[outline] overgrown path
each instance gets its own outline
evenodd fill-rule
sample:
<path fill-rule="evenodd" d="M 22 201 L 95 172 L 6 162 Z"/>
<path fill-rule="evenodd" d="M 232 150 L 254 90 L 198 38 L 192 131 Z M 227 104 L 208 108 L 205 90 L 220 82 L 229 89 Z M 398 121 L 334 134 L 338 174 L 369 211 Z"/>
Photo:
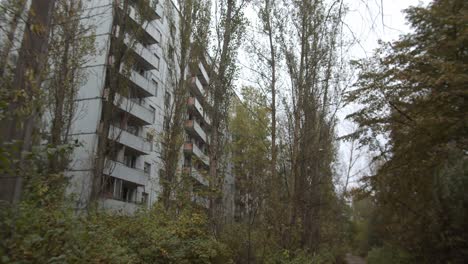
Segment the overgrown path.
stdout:
<path fill-rule="evenodd" d="M 365 258 L 364 260 L 363 258 L 356 256 L 352 255 L 348 253 L 347 255 L 346 253 L 345 262 L 348 264 L 366 264 Z"/>

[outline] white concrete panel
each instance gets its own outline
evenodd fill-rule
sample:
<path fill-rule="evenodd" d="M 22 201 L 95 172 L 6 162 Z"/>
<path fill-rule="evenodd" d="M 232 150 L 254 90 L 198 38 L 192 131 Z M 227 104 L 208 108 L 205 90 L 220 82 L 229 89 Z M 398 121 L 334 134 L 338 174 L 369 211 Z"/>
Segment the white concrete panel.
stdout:
<path fill-rule="evenodd" d="M 95 99 L 82 100 L 77 102 L 77 108 L 71 128 L 72 134 L 96 133 L 97 129 L 101 115 L 102 100 L 99 98 L 93 98 Z"/>

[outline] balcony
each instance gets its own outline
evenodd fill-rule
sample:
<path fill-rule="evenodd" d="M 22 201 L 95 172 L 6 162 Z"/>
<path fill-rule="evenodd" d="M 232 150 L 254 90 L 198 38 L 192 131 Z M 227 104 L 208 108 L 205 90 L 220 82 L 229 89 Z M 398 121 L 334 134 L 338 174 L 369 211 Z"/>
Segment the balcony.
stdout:
<path fill-rule="evenodd" d="M 192 154 L 194 155 L 206 165 L 209 166 L 209 158 L 194 144 L 190 142 L 186 142 L 188 143 L 184 143 L 184 152 L 188 154 Z"/>
<path fill-rule="evenodd" d="M 188 167 L 184 167 L 184 172 L 191 175 L 191 176 L 201 184 L 205 186 L 209 186 L 209 183 L 207 179 L 197 170 L 192 166 L 186 166 Z"/>
<path fill-rule="evenodd" d="M 203 86 L 200 81 L 198 77 L 194 76 L 192 78 L 191 76 L 189 83 L 190 81 L 190 88 L 191 88 L 193 93 L 194 93 L 198 96 L 203 97 L 205 93 L 204 94 L 204 90 Z"/>
<path fill-rule="evenodd" d="M 161 19 L 163 16 L 163 7 L 160 2 L 162 1 L 158 0 L 150 0 L 150 9 L 154 12 L 151 12 L 152 18 L 155 19 Z"/>
<path fill-rule="evenodd" d="M 163 8 L 159 0 L 149 0 L 149 5 L 147 6 L 147 10 L 151 10 L 153 12 L 148 12 L 149 18 L 148 16 L 148 20 L 152 20 L 161 19 L 163 15 Z M 122 1 L 119 6 L 122 10 L 123 8 L 123 4 L 124 2 Z M 129 6 L 129 9 L 134 9 L 134 7 L 133 6 Z"/>
<path fill-rule="evenodd" d="M 144 66 L 146 69 L 150 70 L 155 69 L 159 70 L 160 57 L 161 57 L 159 49 L 158 49 L 154 47 L 146 47 L 141 44 L 133 39 L 127 34 L 125 37 L 124 42 L 127 47 L 131 48 L 136 56 L 136 58 L 137 62 Z"/>
<path fill-rule="evenodd" d="M 199 101 L 194 97 L 190 97 L 189 99 L 188 97 L 187 103 L 189 110 L 193 111 L 194 112 L 201 118 L 205 121 L 206 124 L 211 125 L 211 121 L 207 115 L 207 113 L 205 113 L 203 108 Z"/>
<path fill-rule="evenodd" d="M 203 117 L 204 112 L 203 109 L 203 108 L 199 102 L 195 97 L 189 97 L 187 101 L 187 105 L 189 108 L 191 110 L 197 113 L 199 117 Z"/>
<path fill-rule="evenodd" d="M 130 133 L 122 129 L 112 126 L 111 127 L 109 131 L 109 139 L 116 141 L 123 145 L 132 149 L 137 152 L 141 155 L 149 155 L 152 150 L 152 144 L 147 140 L 143 138 Z"/>
<path fill-rule="evenodd" d="M 101 198 L 99 202 L 99 204 L 102 209 L 117 213 L 124 215 L 131 215 L 135 214 L 138 210 L 142 208 L 142 206 L 138 204 L 127 202 L 109 198 Z"/>
<path fill-rule="evenodd" d="M 161 38 L 162 36 L 160 32 L 151 22 L 152 21 L 144 20 L 142 19 L 135 8 L 129 5 L 128 16 L 135 27 L 141 26 L 143 30 L 143 33 L 142 38 L 145 43 L 152 44 L 160 43 L 161 42 Z M 123 11 L 123 1 L 119 6 L 122 11 Z"/>
<path fill-rule="evenodd" d="M 198 123 L 194 120 L 186 120 L 185 123 L 185 129 L 190 133 L 202 140 L 207 144 L 209 144 L 209 140 L 206 133 L 205 132 Z"/>
<path fill-rule="evenodd" d="M 116 94 L 114 101 L 114 105 L 118 107 L 121 110 L 127 112 L 137 119 L 141 124 L 142 125 L 150 125 L 154 123 L 155 113 L 153 109 L 149 109 L 144 106 L 137 101 L 135 100 L 130 100 L 125 97 L 118 94 Z"/>
<path fill-rule="evenodd" d="M 200 78 L 201 83 L 204 85 L 208 85 L 210 81 L 209 75 L 208 74 L 202 62 L 199 62 L 198 66 L 199 70 L 199 74 L 198 75 Z"/>
<path fill-rule="evenodd" d="M 145 186 L 147 184 L 149 175 L 142 170 L 134 168 L 129 167 L 122 163 L 110 160 L 106 160 L 106 167 L 104 170 L 104 174 L 123 180 L 134 183 L 141 186 Z"/>
<path fill-rule="evenodd" d="M 133 70 L 131 70 L 130 74 L 129 79 L 134 87 L 137 88 L 138 94 L 140 94 L 142 98 L 143 97 L 150 97 L 155 96 L 157 88 L 155 84 L 152 80 L 152 74 L 148 72 L 147 73 L 147 74 L 150 78 L 144 76 Z"/>

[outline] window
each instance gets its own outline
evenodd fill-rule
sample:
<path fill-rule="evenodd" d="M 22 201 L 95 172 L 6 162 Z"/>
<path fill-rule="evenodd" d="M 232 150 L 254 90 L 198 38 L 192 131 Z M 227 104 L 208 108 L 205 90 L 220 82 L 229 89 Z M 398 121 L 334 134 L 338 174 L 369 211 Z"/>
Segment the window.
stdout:
<path fill-rule="evenodd" d="M 151 164 L 146 162 L 144 164 L 144 172 L 149 175 L 151 174 Z"/>
<path fill-rule="evenodd" d="M 136 196 L 137 192 L 137 185 L 133 183 L 121 180 L 120 180 L 122 183 L 122 189 L 121 196 L 117 198 L 126 202 L 133 202 L 133 203 L 137 202 Z"/>
<path fill-rule="evenodd" d="M 114 178 L 114 189 L 113 198 L 121 200 L 122 198 L 122 194 L 123 190 L 122 189 L 123 181 L 119 179 Z"/>
<path fill-rule="evenodd" d="M 190 167 L 191 165 L 191 157 L 189 156 L 185 156 L 184 161 L 184 166 L 186 167 Z"/>
<path fill-rule="evenodd" d="M 115 178 L 104 175 L 102 179 L 103 181 L 103 186 L 104 186 L 102 194 L 104 198 L 113 198 L 114 194 L 114 180 Z"/>
<path fill-rule="evenodd" d="M 170 128 L 170 119 L 166 116 L 164 116 L 163 127 L 165 132 L 168 132 Z"/>
<path fill-rule="evenodd" d="M 134 135 L 138 136 L 139 134 L 139 127 L 133 126 L 128 126 L 126 130 L 128 132 Z"/>
<path fill-rule="evenodd" d="M 160 64 L 160 60 L 159 56 L 155 53 L 152 54 L 155 56 L 156 60 L 156 64 L 155 67 L 156 65 L 156 70 L 160 71 L 159 70 Z"/>
<path fill-rule="evenodd" d="M 158 95 L 158 82 L 153 79 L 152 78 L 152 82 L 155 87 L 155 95 L 153 96 L 157 97 Z"/>
<path fill-rule="evenodd" d="M 167 110 L 170 106 L 171 98 L 171 94 L 168 92 L 166 92 L 165 95 L 165 107 Z"/>
<path fill-rule="evenodd" d="M 172 61 L 174 60 L 174 56 L 175 50 L 173 46 L 171 45 L 169 45 L 168 54 L 169 59 Z"/>
<path fill-rule="evenodd" d="M 112 177 L 107 177 L 107 176 L 103 178 L 105 180 L 104 184 L 103 197 L 122 201 L 136 203 L 137 201 L 137 190 L 138 186 L 134 183 L 126 181 Z"/>
<path fill-rule="evenodd" d="M 136 161 L 137 157 L 136 156 L 126 155 L 124 157 L 124 162 L 127 167 L 134 168 L 136 167 Z"/>
<path fill-rule="evenodd" d="M 141 203 L 143 204 L 147 204 L 149 195 L 147 194 L 149 193 L 143 192 L 142 195 L 142 199 Z"/>

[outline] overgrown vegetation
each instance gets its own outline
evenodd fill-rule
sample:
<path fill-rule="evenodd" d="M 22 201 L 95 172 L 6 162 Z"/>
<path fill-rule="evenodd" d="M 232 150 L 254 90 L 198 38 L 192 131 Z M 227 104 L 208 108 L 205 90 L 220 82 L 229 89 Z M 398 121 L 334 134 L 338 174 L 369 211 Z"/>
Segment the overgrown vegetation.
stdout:
<path fill-rule="evenodd" d="M 349 136 L 359 138 L 361 143 L 378 152 L 375 162 L 375 173 L 364 179 L 364 187 L 355 193 L 357 198 L 367 197 L 368 215 L 364 218 L 367 223 L 359 222 L 364 228 L 360 235 L 368 236 L 365 248 L 369 249 L 369 263 L 388 263 L 383 260 L 392 257 L 396 263 L 464 263 L 468 257 L 468 236 L 467 215 L 468 197 L 466 191 L 468 185 L 467 168 L 467 95 L 468 45 L 467 22 L 468 6 L 465 0 L 436 0 L 427 7 L 413 7 L 406 10 L 408 20 L 415 32 L 403 36 L 396 42 L 383 44 L 374 57 L 357 63 L 360 72 L 357 89 L 349 94 L 348 100 L 363 105 L 362 109 L 348 116 L 359 125 L 358 133 Z M 385 137 L 384 146 L 378 137 Z"/>
<path fill-rule="evenodd" d="M 186 209 L 175 216 L 167 213 L 162 207 L 156 206 L 149 211 L 139 212 L 132 216 L 115 215 L 103 212 L 96 212 L 85 215 L 77 216 L 67 202 L 33 200 L 24 200 L 17 208 L 7 208 L 2 206 L 0 228 L 0 247 L 1 263 L 221 263 L 230 263 L 231 253 L 227 246 L 219 242 L 213 237 L 209 235 L 206 214 Z M 39 193 L 41 187 L 37 185 Z"/>
<path fill-rule="evenodd" d="M 155 136 L 162 140 L 159 202 L 148 207 L 142 206 L 132 215 L 101 210 L 99 202 L 109 179 L 104 172 L 110 157 L 124 156 L 125 149 L 109 137 L 109 130 L 118 123 L 127 129 L 129 115 L 115 116 L 115 98 L 133 96 L 127 80 L 138 56 L 132 52 L 132 43 L 146 38 L 143 28 L 156 16 L 147 10 L 152 1 L 116 1 L 108 6 L 115 16 L 106 65 L 102 69 L 105 74 L 102 98 L 96 98 L 102 105 L 95 152 L 91 162 L 90 185 L 81 202 L 70 189 L 73 173 L 69 173 L 74 152 L 83 142 L 72 140 L 71 129 L 76 113 L 77 92 L 86 80 L 86 63 L 97 54 L 94 27 L 80 20 L 86 13 L 83 0 L 13 1 L 0 2 L 0 25 L 3 30 L 0 65 L 0 263 L 238 263 L 315 264 L 341 263 L 348 251 L 367 258 L 368 263 L 462 263 L 468 259 L 467 131 L 468 5 L 462 0 L 436 0 L 427 7 L 414 7 L 407 10 L 407 17 L 414 31 L 391 43 L 383 43 L 372 58 L 354 62 L 359 74 L 354 89 L 346 94 L 346 102 L 362 107 L 348 117 L 359 129 L 345 138 L 352 141 L 352 151 L 358 143 L 376 154 L 372 162 L 370 175 L 364 177 L 361 186 L 348 191 L 353 159 L 351 152 L 344 191 L 337 188 L 337 163 L 336 113 L 342 105 L 345 62 L 341 59 L 343 16 L 347 8 L 342 1 L 308 0 L 296 1 L 282 0 L 219 0 L 212 3 L 206 0 L 166 2 L 170 38 L 163 49 L 166 71 L 163 129 Z M 207 162 L 202 175 L 208 182 L 203 188 L 181 170 L 181 146 L 186 138 L 187 98 L 201 62 L 209 73 L 203 82 L 203 99 L 200 107 L 211 120 L 203 141 Z M 238 51 L 249 37 L 246 49 L 253 60 L 248 68 L 258 78 L 242 89 L 241 98 L 235 97 L 236 81 L 241 65 L 237 61 Z M 232 217 L 225 206 L 226 175 L 232 172 L 235 178 Z M 258 11 L 258 24 L 248 24 L 246 6 Z M 195 194 L 206 199 L 206 206 L 196 205 Z M 129 21 L 131 12 L 139 13 L 137 21 Z M 150 46 L 162 40 L 148 40 L 145 45 Z M 139 70 L 152 73 L 153 66 Z M 254 27 L 253 34 L 244 31 Z"/>

